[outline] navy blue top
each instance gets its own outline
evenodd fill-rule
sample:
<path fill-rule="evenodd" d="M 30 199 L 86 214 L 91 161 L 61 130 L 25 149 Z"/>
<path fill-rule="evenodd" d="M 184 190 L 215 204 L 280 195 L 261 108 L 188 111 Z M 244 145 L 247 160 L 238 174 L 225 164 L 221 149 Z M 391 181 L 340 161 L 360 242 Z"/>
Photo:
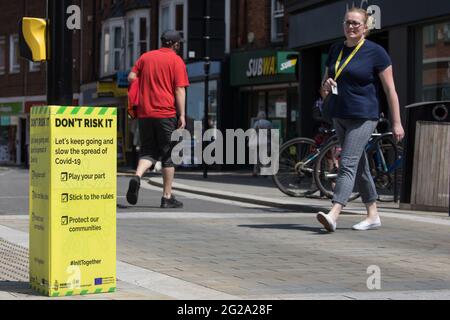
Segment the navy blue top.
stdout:
<path fill-rule="evenodd" d="M 367 40 L 343 71 L 337 81 L 338 87 L 338 95 L 332 95 L 330 102 L 331 112 L 331 116 L 334 118 L 353 119 L 371 119 L 375 120 L 379 119 L 380 110 L 378 92 L 380 86 L 379 73 L 392 65 L 391 59 L 383 47 L 371 41 Z M 328 68 L 328 74 L 330 78 L 335 78 L 335 66 L 341 50 L 344 49 L 340 67 L 356 47 L 349 48 L 341 42 L 333 45 L 330 50 L 326 64 Z"/>

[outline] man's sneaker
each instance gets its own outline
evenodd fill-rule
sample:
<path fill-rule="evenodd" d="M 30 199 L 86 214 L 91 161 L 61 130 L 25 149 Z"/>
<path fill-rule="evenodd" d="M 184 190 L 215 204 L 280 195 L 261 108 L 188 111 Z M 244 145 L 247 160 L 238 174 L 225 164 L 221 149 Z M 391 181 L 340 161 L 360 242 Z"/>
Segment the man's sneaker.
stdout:
<path fill-rule="evenodd" d="M 373 223 L 371 223 L 366 220 L 363 221 L 357 224 L 352 227 L 353 230 L 361 231 L 365 231 L 369 230 L 378 229 L 380 226 L 381 228 L 381 221 L 379 216 Z"/>
<path fill-rule="evenodd" d="M 126 196 L 128 203 L 132 205 L 136 205 L 137 204 L 139 191 L 140 185 L 140 177 L 138 176 L 134 176 L 130 181 L 128 191 Z"/>
<path fill-rule="evenodd" d="M 175 199 L 176 198 L 172 195 L 170 199 L 168 199 L 164 197 L 162 197 L 161 202 L 161 208 L 167 209 L 168 208 L 183 208 L 183 203 Z"/>
<path fill-rule="evenodd" d="M 335 222 L 326 214 L 322 212 L 319 212 L 317 215 L 317 219 L 324 227 L 327 231 L 331 232 L 335 232 L 336 228 L 336 222 Z"/>

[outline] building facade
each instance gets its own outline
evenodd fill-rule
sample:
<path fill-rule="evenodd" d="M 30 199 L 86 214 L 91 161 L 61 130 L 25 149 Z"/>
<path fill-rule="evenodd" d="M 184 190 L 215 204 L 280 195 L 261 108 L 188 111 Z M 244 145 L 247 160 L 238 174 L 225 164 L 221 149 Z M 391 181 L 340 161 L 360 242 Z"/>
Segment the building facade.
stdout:
<path fill-rule="evenodd" d="M 297 58 L 297 52 L 288 49 L 288 15 L 285 9 L 285 1 L 271 0 L 248 0 L 244 1 L 232 1 L 232 7 L 233 17 L 231 35 L 231 48 L 229 69 L 230 75 L 230 84 L 233 95 L 233 100 L 229 106 L 235 115 L 240 115 L 231 120 L 234 127 L 246 129 L 252 126 L 259 111 L 265 111 L 274 128 L 280 130 L 280 135 L 283 141 L 298 135 L 296 123 L 298 119 L 298 84 L 296 68 Z"/>
<path fill-rule="evenodd" d="M 29 143 L 29 117 L 31 107 L 38 105 L 46 105 L 46 64 L 30 62 L 20 57 L 18 26 L 19 20 L 25 16 L 41 18 L 46 18 L 46 0 L 28 0 L 18 2 L 13 5 L 2 2 L 0 6 L 0 18 L 2 22 L 0 26 L 0 85 L 1 89 L 0 94 L 0 164 L 19 165 L 27 163 L 27 147 Z M 81 64 L 81 49 L 79 45 L 81 37 L 80 31 L 74 31 L 73 36 L 73 80 L 74 104 L 78 104 L 80 88 Z M 73 2 L 79 5 L 80 1 Z"/>

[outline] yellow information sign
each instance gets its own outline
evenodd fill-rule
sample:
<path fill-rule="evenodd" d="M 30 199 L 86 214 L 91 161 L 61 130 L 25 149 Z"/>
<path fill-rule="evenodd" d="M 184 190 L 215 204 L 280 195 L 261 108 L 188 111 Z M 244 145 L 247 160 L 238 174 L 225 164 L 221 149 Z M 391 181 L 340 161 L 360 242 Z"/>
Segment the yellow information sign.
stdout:
<path fill-rule="evenodd" d="M 54 297 L 96 293 L 114 292 L 116 288 L 116 175 L 117 153 L 117 110 L 113 108 L 47 106 L 49 107 L 33 107 L 31 113 L 30 153 L 30 283 L 32 288 L 40 293 Z"/>

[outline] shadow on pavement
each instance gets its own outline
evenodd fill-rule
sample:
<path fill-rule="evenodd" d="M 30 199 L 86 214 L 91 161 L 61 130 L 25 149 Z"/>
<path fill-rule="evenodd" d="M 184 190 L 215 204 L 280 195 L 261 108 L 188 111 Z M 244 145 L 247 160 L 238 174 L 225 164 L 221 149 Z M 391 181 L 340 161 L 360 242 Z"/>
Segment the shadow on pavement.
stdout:
<path fill-rule="evenodd" d="M 158 212 L 161 211 L 166 211 L 169 209 L 163 209 L 159 206 L 141 206 L 137 205 L 135 206 L 127 205 L 117 204 L 117 208 L 120 209 L 125 210 L 130 209 L 130 213 L 131 212 L 132 212 L 131 210 L 158 210 Z M 168 210 L 175 211 L 182 211 L 185 209 L 183 208 L 172 208 Z"/>
<path fill-rule="evenodd" d="M 183 172 L 180 172 L 176 174 L 175 183 L 177 179 L 200 181 L 220 183 L 229 184 L 234 184 L 252 186 L 259 187 L 276 188 L 276 187 L 271 177 L 266 176 L 254 177 L 251 176 L 251 172 L 247 174 L 247 173 L 232 174 L 234 173 L 226 174 L 228 173 L 217 175 L 210 174 L 206 180 L 199 174 Z"/>
<path fill-rule="evenodd" d="M 28 295 L 37 295 L 30 287 L 30 286 L 29 282 L 15 281 L 0 281 L 0 291 L 11 293 L 23 294 Z"/>
<path fill-rule="evenodd" d="M 251 206 L 245 207 L 239 206 L 239 208 L 247 210 L 253 210 L 258 211 L 255 213 L 260 213 L 264 212 L 269 213 L 277 213 L 281 215 L 286 214 L 293 213 L 297 213 L 298 211 L 291 208 L 285 208 L 287 209 L 282 208 L 272 207 L 249 207 Z"/>
<path fill-rule="evenodd" d="M 239 225 L 239 227 L 253 228 L 258 229 L 273 229 L 292 230 L 307 231 L 321 235 L 322 234 L 329 234 L 329 232 L 325 231 L 323 228 L 319 227 L 313 227 L 296 224 L 265 224 L 263 225 Z"/>

